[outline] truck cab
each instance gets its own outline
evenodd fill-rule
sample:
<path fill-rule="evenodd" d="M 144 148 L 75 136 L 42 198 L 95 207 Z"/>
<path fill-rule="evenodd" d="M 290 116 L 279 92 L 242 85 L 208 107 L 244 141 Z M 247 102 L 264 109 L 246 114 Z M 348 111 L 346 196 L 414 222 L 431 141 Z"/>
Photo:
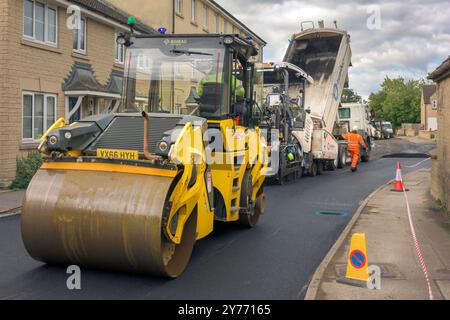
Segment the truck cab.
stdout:
<path fill-rule="evenodd" d="M 373 136 L 372 127 L 370 123 L 370 113 L 368 109 L 368 105 L 363 103 L 341 103 L 338 112 L 339 119 L 341 128 L 345 128 L 345 131 L 350 132 L 356 125 L 359 129 L 359 133 L 363 138 L 367 146 L 367 149 L 361 151 L 361 158 L 363 162 L 367 162 L 370 156 L 370 152 L 372 148 Z"/>

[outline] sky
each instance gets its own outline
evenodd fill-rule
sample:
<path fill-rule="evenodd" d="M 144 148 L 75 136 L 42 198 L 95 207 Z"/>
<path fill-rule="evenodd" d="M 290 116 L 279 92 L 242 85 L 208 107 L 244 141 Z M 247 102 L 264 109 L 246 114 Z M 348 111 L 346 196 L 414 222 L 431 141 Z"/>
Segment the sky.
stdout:
<path fill-rule="evenodd" d="M 334 27 L 333 21 L 336 20 L 339 28 L 347 31 L 351 35 L 352 59 L 353 66 L 350 70 L 350 86 L 365 98 L 380 89 L 380 85 L 385 77 L 402 77 L 406 79 L 423 79 L 450 55 L 450 0 L 389 0 L 381 1 L 347 0 L 334 1 L 328 0 L 215 0 L 234 15 L 268 43 L 264 51 L 264 61 L 278 61 L 282 59 L 292 34 L 300 32 L 300 21 L 312 20 L 317 24 L 317 20 L 324 20 L 326 27 Z"/>

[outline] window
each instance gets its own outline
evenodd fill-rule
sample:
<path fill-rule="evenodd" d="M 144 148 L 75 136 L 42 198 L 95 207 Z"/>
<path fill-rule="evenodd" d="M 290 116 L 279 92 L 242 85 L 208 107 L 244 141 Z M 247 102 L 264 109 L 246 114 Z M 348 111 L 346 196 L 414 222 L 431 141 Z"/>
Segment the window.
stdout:
<path fill-rule="evenodd" d="M 183 7 L 183 5 L 182 0 L 175 0 L 175 10 L 176 14 L 181 15 L 182 15 Z"/>
<path fill-rule="evenodd" d="M 86 19 L 84 18 L 80 18 L 79 24 L 79 28 L 77 29 L 78 28 L 73 29 L 73 49 L 75 52 L 82 53 L 86 53 Z"/>
<path fill-rule="evenodd" d="M 225 19 L 224 21 L 224 33 L 227 34 L 228 32 L 228 23 Z"/>
<path fill-rule="evenodd" d="M 437 100 L 432 100 L 432 110 L 437 110 L 438 109 L 438 105 Z"/>
<path fill-rule="evenodd" d="M 338 112 L 339 114 L 339 118 L 342 119 L 350 119 L 351 117 L 351 109 L 349 108 L 339 108 Z"/>
<path fill-rule="evenodd" d="M 203 17 L 204 15 L 203 23 L 203 27 L 206 29 L 208 29 L 209 20 L 208 13 L 208 9 L 207 5 L 203 5 Z"/>
<path fill-rule="evenodd" d="M 34 41 L 56 46 L 57 42 L 57 9 L 34 0 L 24 0 L 23 21 L 23 33 L 24 37 Z"/>
<path fill-rule="evenodd" d="M 34 141 L 39 140 L 47 130 L 56 120 L 56 95 L 40 93 L 24 92 L 23 95 L 23 121 L 22 136 L 23 140 Z"/>
<path fill-rule="evenodd" d="M 219 15 L 217 14 L 215 14 L 214 21 L 214 32 L 218 34 L 219 32 Z"/>
<path fill-rule="evenodd" d="M 71 123 L 81 120 L 81 113 L 82 107 L 80 106 L 77 111 L 73 114 L 69 120 L 70 124 Z M 71 112 L 76 105 L 78 101 L 78 97 L 68 97 L 68 101 L 69 113 Z"/>
<path fill-rule="evenodd" d="M 119 33 L 115 33 L 115 62 L 121 64 L 125 63 L 124 62 L 125 51 L 125 47 L 124 45 L 120 45 L 117 43 L 117 39 L 120 34 Z"/>
<path fill-rule="evenodd" d="M 235 34 L 237 33 L 237 30 L 235 26 L 233 26 L 232 29 L 232 33 Z"/>
<path fill-rule="evenodd" d="M 197 20 L 197 1 L 195 0 L 191 0 L 191 21 L 195 23 Z"/>

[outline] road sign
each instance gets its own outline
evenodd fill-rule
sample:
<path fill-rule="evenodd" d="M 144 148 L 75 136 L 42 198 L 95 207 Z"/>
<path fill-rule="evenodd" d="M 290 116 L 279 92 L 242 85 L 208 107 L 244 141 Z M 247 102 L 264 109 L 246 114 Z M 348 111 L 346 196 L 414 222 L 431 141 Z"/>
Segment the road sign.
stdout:
<path fill-rule="evenodd" d="M 359 269 L 363 268 L 366 264 L 367 260 L 365 255 L 362 251 L 358 250 L 355 250 L 351 252 L 350 257 L 350 261 L 353 267 L 357 269 Z"/>
<path fill-rule="evenodd" d="M 366 247 L 366 241 L 364 233 L 354 233 L 351 238 L 349 254 L 348 253 L 347 271 L 345 277 L 341 278 L 336 281 L 343 283 L 365 287 L 367 286 L 367 281 L 369 280 L 368 265 L 368 261 Z"/>

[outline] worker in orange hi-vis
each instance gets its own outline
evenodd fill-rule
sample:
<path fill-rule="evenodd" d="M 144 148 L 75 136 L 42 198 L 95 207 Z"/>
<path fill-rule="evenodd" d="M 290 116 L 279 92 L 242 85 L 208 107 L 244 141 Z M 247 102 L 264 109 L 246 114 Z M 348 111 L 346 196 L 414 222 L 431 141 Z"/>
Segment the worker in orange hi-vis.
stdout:
<path fill-rule="evenodd" d="M 342 137 L 346 140 L 348 144 L 348 148 L 352 161 L 351 168 L 352 172 L 356 172 L 359 161 L 360 155 L 360 149 L 361 147 L 365 149 L 367 147 L 362 137 L 358 132 L 359 128 L 356 126 L 354 126 L 351 133 L 347 133 L 342 135 Z"/>

